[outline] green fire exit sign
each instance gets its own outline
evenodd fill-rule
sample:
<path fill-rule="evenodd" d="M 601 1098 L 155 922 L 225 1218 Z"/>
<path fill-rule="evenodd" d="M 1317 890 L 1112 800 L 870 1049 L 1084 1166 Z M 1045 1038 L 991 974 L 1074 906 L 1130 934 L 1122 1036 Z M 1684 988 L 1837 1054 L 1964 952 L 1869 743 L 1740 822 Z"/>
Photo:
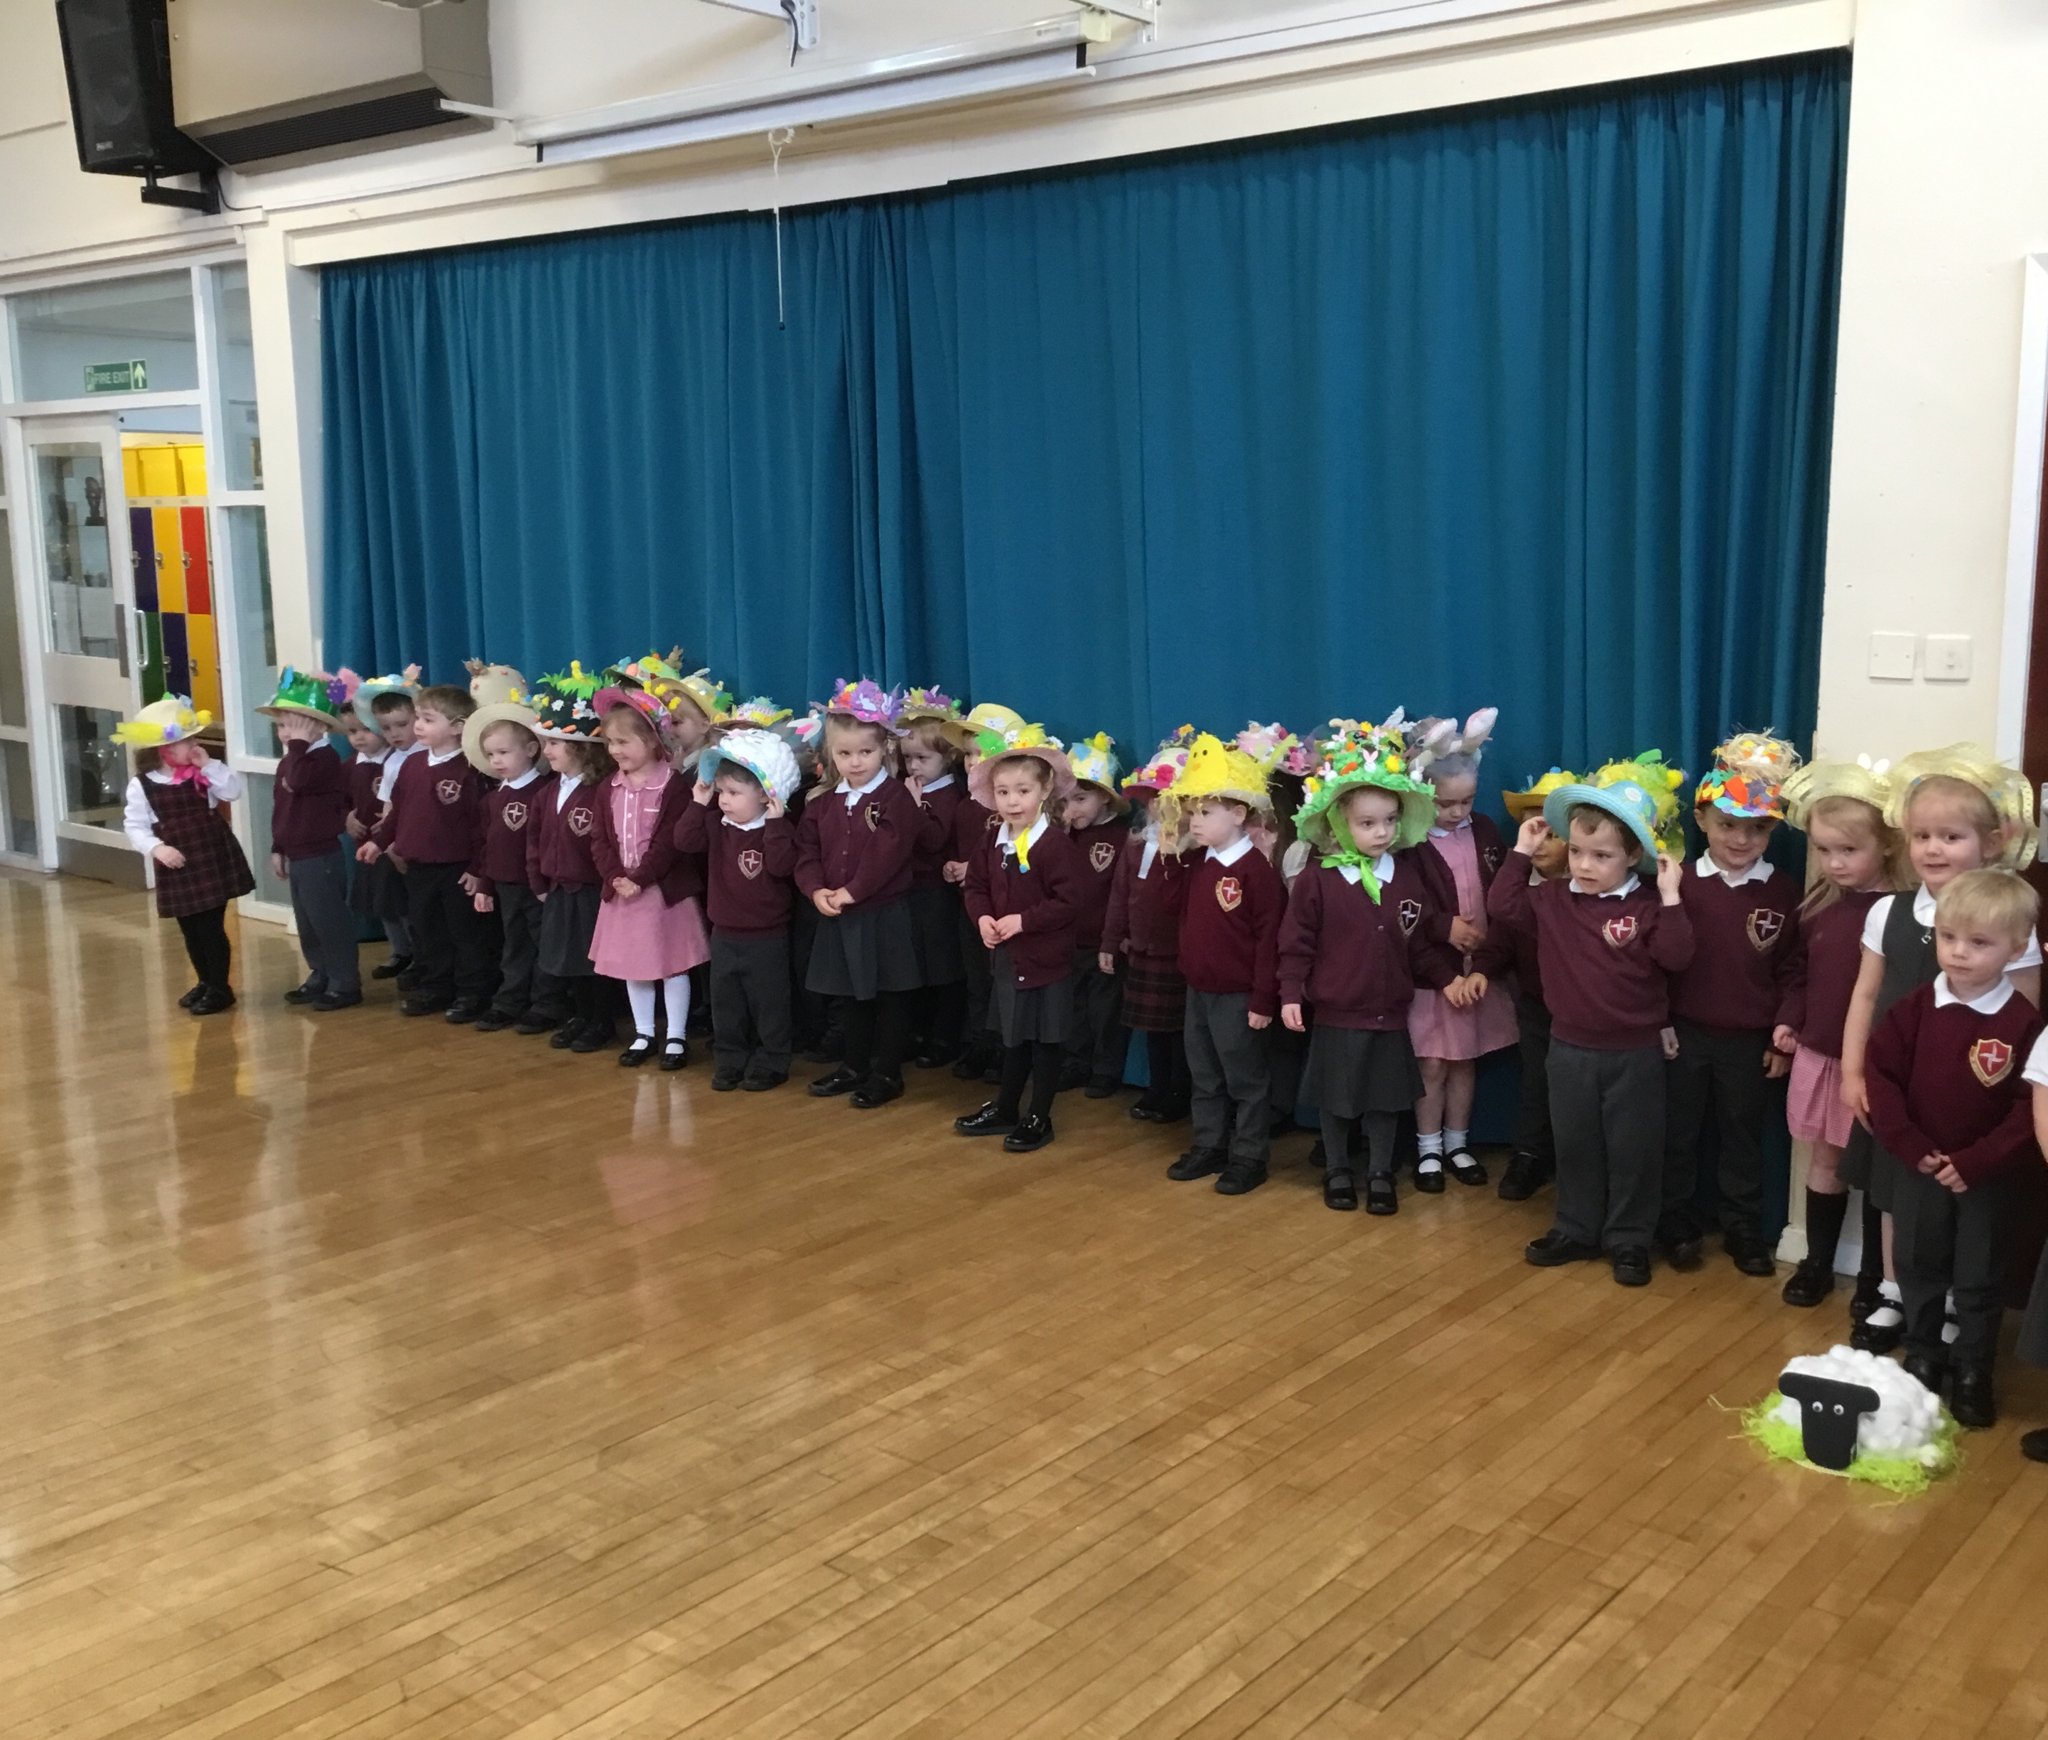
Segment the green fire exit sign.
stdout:
<path fill-rule="evenodd" d="M 147 391 L 147 371 L 145 361 L 134 360 L 125 362 L 88 363 L 83 367 L 86 393 Z"/>

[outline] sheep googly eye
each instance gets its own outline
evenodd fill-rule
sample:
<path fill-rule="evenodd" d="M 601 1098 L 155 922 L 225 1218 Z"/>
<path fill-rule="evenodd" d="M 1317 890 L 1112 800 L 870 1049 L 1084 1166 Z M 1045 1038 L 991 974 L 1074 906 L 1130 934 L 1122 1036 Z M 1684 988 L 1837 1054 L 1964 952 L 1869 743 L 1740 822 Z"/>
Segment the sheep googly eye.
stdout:
<path fill-rule="evenodd" d="M 1838 1403 L 1834 1406 L 1834 1410 L 1835 1415 L 1839 1416 L 1843 1415 L 1845 1411 L 1842 1405 Z"/>

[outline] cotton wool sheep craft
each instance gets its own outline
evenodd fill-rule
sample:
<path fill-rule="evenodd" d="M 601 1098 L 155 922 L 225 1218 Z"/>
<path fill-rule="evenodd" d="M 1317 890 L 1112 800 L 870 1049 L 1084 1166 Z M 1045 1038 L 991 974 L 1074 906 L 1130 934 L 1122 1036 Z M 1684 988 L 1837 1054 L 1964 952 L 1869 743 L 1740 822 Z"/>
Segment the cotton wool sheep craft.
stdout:
<path fill-rule="evenodd" d="M 1877 1485 L 1901 1495 L 1917 1494 L 1956 1465 L 1956 1426 L 1937 1395 L 1889 1359 L 1838 1345 L 1824 1355 L 1795 1357 L 1786 1363 L 1776 1390 L 1743 1416 L 1744 1430 L 1774 1457 Z"/>

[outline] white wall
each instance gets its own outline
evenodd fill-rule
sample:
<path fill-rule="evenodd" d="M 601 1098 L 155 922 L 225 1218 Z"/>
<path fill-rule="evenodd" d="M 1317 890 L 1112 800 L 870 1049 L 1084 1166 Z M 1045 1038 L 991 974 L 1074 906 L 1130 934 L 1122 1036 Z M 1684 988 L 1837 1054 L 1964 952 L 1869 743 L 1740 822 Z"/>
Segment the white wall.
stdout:
<path fill-rule="evenodd" d="M 1855 50 L 1819 735 L 1827 751 L 1891 755 L 1964 737 L 1991 742 L 1995 728 L 2025 254 L 2048 244 L 2048 11 L 2032 0 L 1866 0 L 1859 13 Z M 1871 632 L 1964 633 L 1973 638 L 1973 675 L 1967 683 L 1881 682 L 1866 675 Z"/>

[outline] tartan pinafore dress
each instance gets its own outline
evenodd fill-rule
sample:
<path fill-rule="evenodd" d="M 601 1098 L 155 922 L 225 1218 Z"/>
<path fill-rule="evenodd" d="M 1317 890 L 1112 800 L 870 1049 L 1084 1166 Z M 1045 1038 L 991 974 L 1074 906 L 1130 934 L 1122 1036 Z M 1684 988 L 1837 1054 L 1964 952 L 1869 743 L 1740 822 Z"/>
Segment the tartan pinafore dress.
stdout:
<path fill-rule="evenodd" d="M 144 775 L 139 779 L 155 820 L 155 830 L 160 841 L 184 854 L 185 864 L 176 870 L 155 864 L 157 910 L 161 917 L 176 919 L 207 911 L 254 891 L 254 878 L 238 840 L 210 801 L 205 784 L 198 779 L 161 783 Z"/>

